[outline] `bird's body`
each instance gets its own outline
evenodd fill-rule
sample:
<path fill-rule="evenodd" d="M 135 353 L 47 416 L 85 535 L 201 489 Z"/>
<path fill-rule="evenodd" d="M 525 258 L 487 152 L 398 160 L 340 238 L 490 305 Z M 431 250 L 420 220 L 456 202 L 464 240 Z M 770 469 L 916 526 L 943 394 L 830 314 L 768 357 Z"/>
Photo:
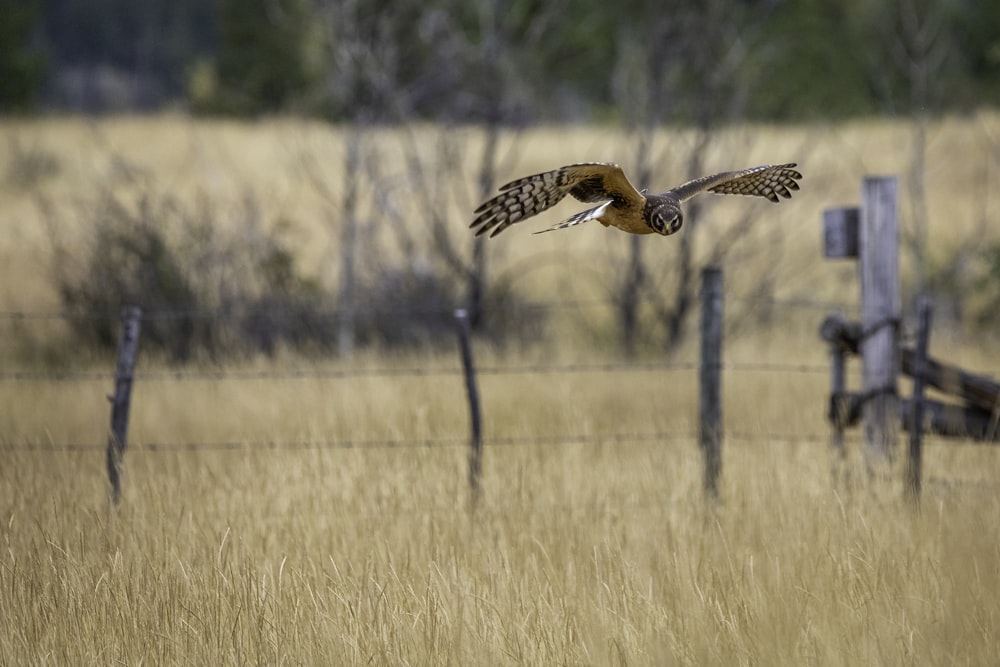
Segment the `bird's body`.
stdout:
<path fill-rule="evenodd" d="M 617 164 L 595 163 L 576 164 L 515 180 L 501 187 L 500 193 L 477 208 L 475 212 L 477 216 L 471 225 L 478 235 L 489 232 L 491 237 L 513 224 L 550 208 L 569 195 L 585 203 L 603 202 L 598 206 L 579 213 L 542 231 L 567 228 L 592 220 L 635 234 L 658 233 L 666 236 L 677 232 L 683 224 L 682 202 L 702 192 L 759 196 L 778 203 L 780 197 L 791 198 L 791 191 L 799 189 L 797 181 L 802 175 L 794 170 L 795 164 L 768 165 L 737 171 L 725 172 L 693 180 L 659 194 L 649 194 L 634 187 Z"/>

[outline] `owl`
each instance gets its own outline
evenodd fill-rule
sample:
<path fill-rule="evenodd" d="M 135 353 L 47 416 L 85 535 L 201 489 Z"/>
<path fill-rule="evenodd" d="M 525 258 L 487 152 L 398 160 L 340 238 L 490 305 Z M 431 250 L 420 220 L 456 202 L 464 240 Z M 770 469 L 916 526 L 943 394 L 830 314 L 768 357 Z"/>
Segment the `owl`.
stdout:
<path fill-rule="evenodd" d="M 759 166 L 737 171 L 725 172 L 692 180 L 659 194 L 648 194 L 635 188 L 617 164 L 593 162 L 569 165 L 550 171 L 518 179 L 500 187 L 500 193 L 479 206 L 474 213 L 476 217 L 470 226 L 479 235 L 486 233 L 493 237 L 511 225 L 551 208 L 568 194 L 585 203 L 601 203 L 537 233 L 572 227 L 591 220 L 635 234 L 657 233 L 665 236 L 676 233 L 683 224 L 682 202 L 700 193 L 735 194 L 764 197 L 777 204 L 781 197 L 790 198 L 802 176 L 795 168 L 795 163 Z"/>

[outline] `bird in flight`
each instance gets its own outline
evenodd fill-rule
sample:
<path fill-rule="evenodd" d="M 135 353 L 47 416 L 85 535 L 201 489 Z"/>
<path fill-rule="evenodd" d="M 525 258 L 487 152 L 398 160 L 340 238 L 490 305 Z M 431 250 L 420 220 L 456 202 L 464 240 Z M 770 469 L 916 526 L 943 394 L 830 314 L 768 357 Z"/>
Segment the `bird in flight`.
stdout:
<path fill-rule="evenodd" d="M 476 216 L 471 225 L 477 236 L 488 232 L 492 238 L 511 225 L 549 209 L 569 194 L 584 203 L 602 203 L 537 233 L 567 228 L 595 219 L 605 226 L 612 226 L 633 234 L 658 233 L 665 236 L 676 233 L 683 224 L 682 202 L 702 192 L 759 196 L 777 203 L 780 197 L 790 198 L 802 176 L 795 168 L 795 163 L 759 166 L 742 170 L 725 172 L 692 180 L 660 194 L 649 194 L 634 187 L 617 164 L 596 162 L 569 165 L 550 171 L 518 179 L 501 187 L 499 194 L 480 205 L 475 212 Z"/>

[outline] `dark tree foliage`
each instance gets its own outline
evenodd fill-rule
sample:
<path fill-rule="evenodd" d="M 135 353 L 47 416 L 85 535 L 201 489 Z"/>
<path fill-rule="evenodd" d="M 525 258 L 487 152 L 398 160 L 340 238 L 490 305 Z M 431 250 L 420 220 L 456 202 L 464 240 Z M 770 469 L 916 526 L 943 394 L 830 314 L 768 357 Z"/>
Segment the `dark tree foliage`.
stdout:
<path fill-rule="evenodd" d="M 34 41 L 37 37 L 37 26 L 40 13 L 39 2 L 27 2 L 20 0 L 0 0 L 0 66 L 0 112 L 27 112 L 34 106 L 38 91 L 42 84 L 46 65 L 44 55 Z"/>
<path fill-rule="evenodd" d="M 308 82 L 307 69 L 304 58 L 304 41 L 308 18 L 307 5 L 301 0 L 219 0 L 219 44 L 217 50 L 218 110 L 240 114 L 281 111 L 290 107 L 306 90 Z"/>
<path fill-rule="evenodd" d="M 205 110 L 241 113 L 293 111 L 342 119 L 356 118 L 359 107 L 383 122 L 411 118 L 443 118 L 467 121 L 578 120 L 620 118 L 628 112 L 614 92 L 622 77 L 621 50 L 642 41 L 644 51 L 672 57 L 677 30 L 706 3 L 687 0 L 666 3 L 626 0 L 610 3 L 591 0 L 213 0 L 2 0 L 4 21 L 0 21 L 0 86 L 6 108 L 38 95 L 43 106 L 70 109 L 147 109 L 189 101 L 191 72 L 207 66 L 214 75 L 214 98 Z M 764 27 L 739 67 L 756 80 L 742 108 L 745 118 L 779 120 L 909 111 L 913 66 L 938 68 L 927 98 L 941 111 L 1000 101 L 1000 4 L 973 0 L 744 0 L 731 4 L 720 20 L 737 27 L 747 20 Z M 689 65 L 687 80 L 670 80 L 668 104 L 691 103 L 703 77 L 712 77 L 717 62 L 698 57 Z M 663 63 L 653 60 L 635 66 L 662 70 Z"/>
<path fill-rule="evenodd" d="M 867 79 L 866 51 L 871 49 L 862 36 L 863 23 L 859 18 L 862 2 L 855 0 L 798 0 L 784 3 L 771 16 L 766 48 L 774 54 L 772 67 L 765 78 L 767 93 L 752 96 L 749 113 L 753 117 L 778 120 L 805 117 L 835 117 L 871 113 L 875 111 L 873 90 Z"/>
<path fill-rule="evenodd" d="M 971 78 L 973 85 L 967 90 L 981 96 L 980 102 L 1000 103 L 1000 3 L 968 0 L 964 11 L 958 13 L 955 19 L 954 32 L 957 43 L 962 45 L 961 54 L 965 61 L 966 71 Z"/>
<path fill-rule="evenodd" d="M 49 78 L 43 91 L 44 100 L 51 107 L 99 111 L 106 110 L 155 109 L 184 96 L 188 66 L 216 49 L 217 16 L 214 3 L 196 0 L 42 0 L 41 30 L 49 65 Z"/>

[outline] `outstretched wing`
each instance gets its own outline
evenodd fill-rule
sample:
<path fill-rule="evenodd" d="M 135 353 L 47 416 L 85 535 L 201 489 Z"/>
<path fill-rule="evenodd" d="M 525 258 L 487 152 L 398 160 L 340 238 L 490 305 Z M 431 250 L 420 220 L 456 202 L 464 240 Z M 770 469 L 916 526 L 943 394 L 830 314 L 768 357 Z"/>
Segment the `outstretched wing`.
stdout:
<path fill-rule="evenodd" d="M 791 198 L 793 190 L 800 190 L 797 180 L 803 177 L 795 168 L 795 162 L 781 165 L 765 165 L 738 171 L 725 172 L 692 180 L 672 190 L 681 202 L 705 191 L 721 194 L 734 194 L 765 197 L 776 204 L 780 197 Z"/>
<path fill-rule="evenodd" d="M 638 206 L 641 210 L 644 198 L 628 180 L 618 165 L 607 163 L 581 163 L 526 177 L 513 181 L 501 187 L 499 194 L 479 206 L 475 212 L 477 216 L 470 225 L 478 236 L 489 231 L 492 238 L 510 225 L 547 210 L 569 195 L 581 201 L 591 203 L 609 200 L 622 207 Z M 582 214 L 569 219 L 566 223 L 578 224 L 592 218 L 579 219 Z"/>

